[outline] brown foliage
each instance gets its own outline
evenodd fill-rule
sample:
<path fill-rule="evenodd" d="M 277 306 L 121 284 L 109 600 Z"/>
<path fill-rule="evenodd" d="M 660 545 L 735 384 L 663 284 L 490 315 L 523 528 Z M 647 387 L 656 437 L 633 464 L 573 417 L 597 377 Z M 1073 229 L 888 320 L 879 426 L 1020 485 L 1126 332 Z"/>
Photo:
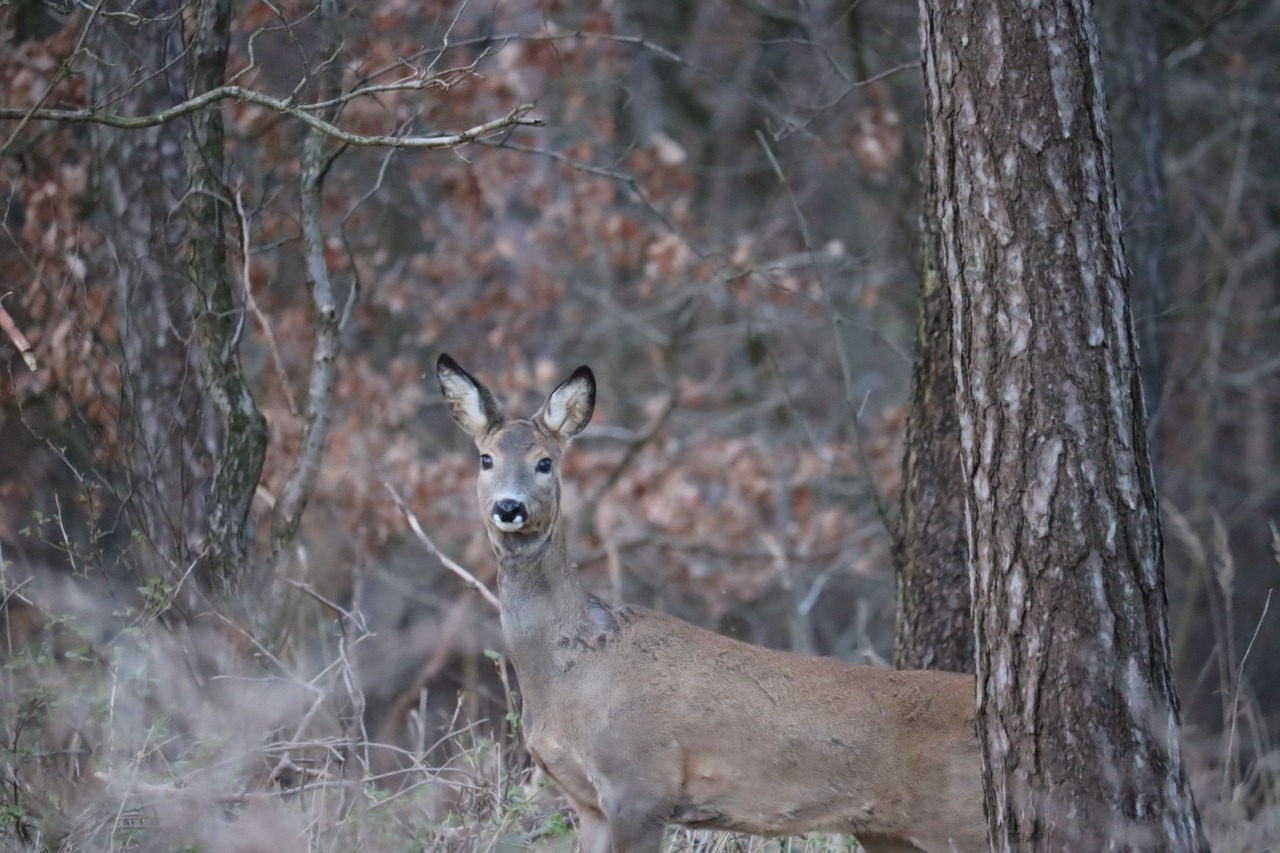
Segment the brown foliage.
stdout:
<path fill-rule="evenodd" d="M 881 72 L 916 60 L 913 4 L 861 9 L 857 38 L 840 20 L 788 18 L 757 5 L 619 3 L 589 10 L 554 2 L 412 4 L 398 0 L 344 11 L 343 87 L 403 85 L 352 99 L 335 122 L 347 132 L 428 134 L 467 128 L 531 102 L 545 129 L 520 128 L 457 151 L 347 149 L 335 160 L 324 194 L 325 257 L 341 304 L 358 281 L 360 291 L 344 330 L 323 465 L 288 573 L 339 608 L 354 608 L 378 636 L 360 653 L 387 666 L 367 682 L 369 730 L 405 744 L 424 687 L 437 723 L 463 685 L 484 699 L 471 712 L 501 717 L 500 689 L 476 650 L 495 643 L 491 618 L 475 607 L 465 628 L 442 630 L 463 593 L 410 536 L 382 481 L 404 495 L 440 547 L 487 581 L 494 571 L 472 505 L 473 462 L 422 375 L 441 349 L 476 367 L 515 410 L 527 409 L 573 365 L 590 362 L 602 384 L 597 416 L 566 471 L 572 550 L 592 588 L 780 644 L 802 635 L 778 624 L 807 620 L 818 651 L 854 652 L 845 637 L 862 603 L 875 636 L 856 648 L 888 650 L 889 543 L 874 502 L 895 497 L 917 282 L 915 160 L 921 98 L 913 71 L 864 87 L 849 68 Z M 146 543 L 120 520 L 118 311 L 107 245 L 86 221 L 96 199 L 83 126 L 0 120 L 0 166 L 0 298 L 35 348 L 39 369 L 28 372 L 0 340 L 0 558 L 19 563 L 5 590 L 31 576 L 66 577 L 88 551 L 100 570 L 92 594 L 117 631 L 145 610 L 129 565 Z M 1232 146 L 1198 129 L 1221 126 L 1227 85 L 1246 103 L 1264 89 L 1258 64 L 1197 55 L 1194 74 L 1179 78 L 1171 189 L 1188 249 L 1171 277 L 1182 308 L 1175 314 L 1165 461 L 1175 499 L 1192 503 L 1191 526 L 1205 526 L 1220 499 L 1233 537 L 1256 551 L 1274 498 L 1272 337 L 1264 334 L 1274 221 L 1263 199 L 1274 178 L 1265 168 L 1233 198 L 1219 176 L 1232 173 Z M 228 204 L 244 211 L 226 242 L 239 299 L 250 289 L 257 310 L 245 312 L 241 358 L 269 427 L 269 450 L 251 520 L 259 556 L 268 546 L 271 506 L 295 462 L 315 335 L 297 211 L 303 125 L 268 107 L 231 99 L 221 104 L 227 126 Z M 229 71 L 238 85 L 305 104 L 317 61 L 312 3 L 238 4 Z M 81 76 L 56 77 L 86 21 L 78 14 L 53 33 L 0 50 L 0 106 L 85 107 Z M 328 656 L 341 612 L 287 586 L 288 624 L 254 634 L 292 662 Z M 1261 559 L 1243 561 L 1235 599 L 1249 610 L 1260 582 Z M 37 612 L 58 613 L 71 587 L 31 584 Z M 34 510 L 51 519 L 83 506 L 81 525 L 31 524 Z M 1208 450 L 1226 444 L 1246 449 L 1247 463 Z M 825 605 L 801 609 L 810 591 Z M 1179 637 L 1196 636 L 1191 615 Z"/>

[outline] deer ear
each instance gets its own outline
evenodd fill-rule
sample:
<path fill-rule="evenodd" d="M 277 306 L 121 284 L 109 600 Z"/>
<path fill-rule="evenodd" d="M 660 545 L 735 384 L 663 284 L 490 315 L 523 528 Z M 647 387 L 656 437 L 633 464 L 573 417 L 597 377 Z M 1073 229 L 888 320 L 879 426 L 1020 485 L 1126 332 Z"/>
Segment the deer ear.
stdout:
<path fill-rule="evenodd" d="M 592 371 L 587 366 L 579 366 L 569 378 L 552 392 L 534 418 L 553 434 L 566 441 L 574 437 L 586 427 L 592 416 L 595 404 L 596 384 Z"/>
<path fill-rule="evenodd" d="M 447 407 L 454 421 L 469 435 L 478 438 L 498 427 L 506 420 L 503 410 L 487 387 L 457 364 L 448 354 L 442 354 L 437 361 L 436 374 Z"/>

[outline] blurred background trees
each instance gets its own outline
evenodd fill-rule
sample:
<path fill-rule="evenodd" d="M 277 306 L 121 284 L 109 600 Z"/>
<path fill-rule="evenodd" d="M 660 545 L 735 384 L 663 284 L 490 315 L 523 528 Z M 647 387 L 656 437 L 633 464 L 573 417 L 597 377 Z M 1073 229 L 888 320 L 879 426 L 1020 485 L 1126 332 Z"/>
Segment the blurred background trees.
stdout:
<path fill-rule="evenodd" d="M 501 723 L 483 747 L 475 719 L 503 720 L 508 686 L 484 650 L 500 646 L 492 614 L 413 535 L 391 492 L 403 497 L 437 547 L 488 581 L 494 572 L 471 506 L 471 462 L 423 374 L 442 349 L 484 374 L 518 408 L 539 398 L 566 367 L 587 361 L 610 389 L 566 470 L 571 546 L 592 590 L 651 605 L 753 642 L 862 659 L 888 659 L 894 646 L 894 561 L 929 566 L 964 542 L 934 548 L 900 507 L 907 408 L 916 342 L 937 320 L 920 317 L 923 104 L 916 3 L 565 3 L 109 3 L 87 7 L 23 0 L 0 9 L 1 306 L 34 346 L 35 371 L 0 337 L 0 554 L 4 594 L 6 832 L 26 841 L 77 838 L 108 847 L 120 813 L 140 813 L 134 845 L 291 827 L 303 838 L 358 831 L 361 815 L 488 815 L 512 793 L 478 782 L 511 760 Z M 1097 5 L 1139 333 L 1166 526 L 1174 661 L 1206 824 L 1244 849 L 1276 816 L 1271 734 L 1280 697 L 1280 635 L 1262 609 L 1277 576 L 1271 525 L 1278 508 L 1280 177 L 1277 173 L 1280 2 L 1105 2 Z M 302 785 L 316 812 L 286 814 L 251 794 Z M 224 83 L 235 88 L 170 120 L 143 121 Z M 414 793 L 369 811 L 373 789 Z M 434 828 L 433 842 L 467 844 L 461 828 Z M 959 506 L 941 493 L 935 532 Z"/>

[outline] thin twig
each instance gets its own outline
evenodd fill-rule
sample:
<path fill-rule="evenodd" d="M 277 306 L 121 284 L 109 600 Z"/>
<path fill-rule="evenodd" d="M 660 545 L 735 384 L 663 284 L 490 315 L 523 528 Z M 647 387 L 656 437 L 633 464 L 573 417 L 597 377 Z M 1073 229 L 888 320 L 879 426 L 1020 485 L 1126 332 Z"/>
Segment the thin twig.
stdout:
<path fill-rule="evenodd" d="M 0 327 L 11 340 L 30 370 L 35 371 L 37 367 L 37 362 L 33 354 L 31 345 L 26 337 L 22 333 L 4 307 L 0 303 Z"/>
<path fill-rule="evenodd" d="M 314 589 L 311 585 L 288 577 L 286 582 L 317 602 L 331 609 L 345 620 L 355 625 L 361 632 L 361 638 L 368 633 L 362 614 L 353 612 L 343 607 Z"/>
<path fill-rule="evenodd" d="M 445 567 L 459 577 L 470 588 L 480 593 L 484 599 L 496 609 L 500 609 L 499 600 L 487 586 L 466 569 L 445 555 L 426 534 L 416 516 L 401 496 L 389 482 L 383 481 L 384 487 L 390 494 L 409 524 L 411 529 L 425 547 L 440 560 Z"/>
<path fill-rule="evenodd" d="M 849 358 L 840 328 L 841 320 L 829 293 L 822 267 L 817 263 L 818 253 L 814 246 L 808 221 L 781 166 L 764 134 L 757 130 L 757 137 L 766 158 L 787 196 L 800 232 L 805 250 L 809 253 L 816 283 L 829 319 L 833 341 L 838 358 L 844 387 L 846 408 L 852 409 L 854 401 L 854 382 Z M 867 399 L 864 395 L 862 403 L 854 413 L 851 421 L 861 461 L 865 469 L 869 491 L 891 542 L 896 541 L 894 532 L 897 528 L 890 514 L 887 504 L 876 483 L 865 452 L 859 419 Z"/>
<path fill-rule="evenodd" d="M 1273 591 L 1269 589 L 1266 598 L 1262 612 L 1259 617 L 1250 641 L 1238 665 L 1238 674 L 1233 692 L 1227 745 L 1225 754 L 1224 771 L 1224 790 L 1231 790 L 1230 777 L 1233 763 L 1234 745 L 1241 687 L 1245 665 L 1267 615 Z"/>
<path fill-rule="evenodd" d="M 62 62 L 56 70 L 51 81 L 37 102 L 31 108 L 24 110 L 24 114 L 3 144 L 0 144 L 0 156 L 7 154 L 29 122 L 33 113 L 41 108 L 54 94 L 63 80 L 70 76 L 74 68 L 76 60 L 84 54 L 86 41 L 105 0 L 97 0 L 90 11 L 87 19 L 78 37 L 75 48 Z"/>
<path fill-rule="evenodd" d="M 544 157 L 580 172 L 611 180 L 622 186 L 642 205 L 672 234 L 680 239 L 700 259 L 711 260 L 713 253 L 697 244 L 660 208 L 644 193 L 638 178 L 633 175 L 613 169 L 592 164 L 572 158 L 558 151 L 534 147 L 512 142 L 506 136 L 490 140 L 480 140 L 481 144 L 491 147 Z"/>
<path fill-rule="evenodd" d="M 584 502 L 586 523 L 585 528 L 596 533 L 596 511 L 606 493 L 614 486 L 640 453 L 666 425 L 678 405 L 679 389 L 677 382 L 672 381 L 661 407 L 649 423 L 631 438 L 622 456 L 596 488 L 590 494 Z"/>
<path fill-rule="evenodd" d="M 268 344 L 289 411 L 295 418 L 299 416 L 299 412 L 279 348 L 270 325 L 257 303 L 252 291 L 250 273 L 250 258 L 251 252 L 249 219 L 244 208 L 242 192 L 237 190 L 234 197 L 241 237 L 242 275 L 245 304 L 258 320 Z"/>

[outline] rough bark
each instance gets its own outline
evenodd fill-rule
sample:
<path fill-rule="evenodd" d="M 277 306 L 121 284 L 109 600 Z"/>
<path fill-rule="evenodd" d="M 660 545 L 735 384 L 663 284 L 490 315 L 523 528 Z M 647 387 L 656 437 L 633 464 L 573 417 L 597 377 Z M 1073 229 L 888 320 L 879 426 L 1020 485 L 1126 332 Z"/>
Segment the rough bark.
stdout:
<path fill-rule="evenodd" d="M 168 123 L 136 132 L 95 125 L 89 128 L 97 205 L 95 225 L 109 244 L 113 267 L 104 274 L 114 281 L 122 358 L 121 438 L 128 448 L 128 508 L 148 543 L 156 564 L 145 571 L 183 571 L 198 551 L 205 516 L 203 500 L 211 450 L 204 395 L 191 342 L 192 293 L 178 259 L 182 253 L 180 229 L 173 224 L 186 181 L 183 158 L 183 126 Z M 107 3 L 90 24 L 87 37 L 86 85 L 90 102 L 119 114 L 146 114 L 183 101 L 181 4 L 168 0 L 142 0 L 136 3 Z"/>
<path fill-rule="evenodd" d="M 207 499 L 208 556 L 202 573 L 207 586 L 227 593 L 241 572 L 245 557 L 245 528 L 252 498 L 261 474 L 267 444 L 266 423 L 245 382 L 238 348 L 244 319 L 236 309 L 226 251 L 227 230 L 225 212 L 231 202 L 225 180 L 224 134 L 221 110 L 207 109 L 195 112 L 186 120 L 185 159 L 189 185 L 184 200 L 186 217 L 185 264 L 199 306 L 194 327 L 204 382 L 220 421 L 221 444 Z M 224 84 L 229 38 L 230 0 L 201 0 L 197 6 L 187 50 L 187 97 L 195 96 Z"/>
<path fill-rule="evenodd" d="M 895 551 L 898 609 L 894 656 L 895 668 L 973 672 L 973 637 L 967 544 L 965 537 L 962 474 L 955 405 L 952 361 L 949 294 L 939 284 L 935 267 L 937 224 L 926 221 L 919 325 L 906 434 L 903 483 Z"/>
<path fill-rule="evenodd" d="M 994 849 L 1206 850 L 1180 754 L 1178 704 L 1170 674 L 1161 532 L 1148 450 L 1137 358 L 1091 6 L 1086 0 L 951 2 L 921 0 L 921 15 L 929 155 L 940 234 L 939 277 L 951 300 L 954 368 L 974 602 L 979 727 L 990 835 Z"/>

